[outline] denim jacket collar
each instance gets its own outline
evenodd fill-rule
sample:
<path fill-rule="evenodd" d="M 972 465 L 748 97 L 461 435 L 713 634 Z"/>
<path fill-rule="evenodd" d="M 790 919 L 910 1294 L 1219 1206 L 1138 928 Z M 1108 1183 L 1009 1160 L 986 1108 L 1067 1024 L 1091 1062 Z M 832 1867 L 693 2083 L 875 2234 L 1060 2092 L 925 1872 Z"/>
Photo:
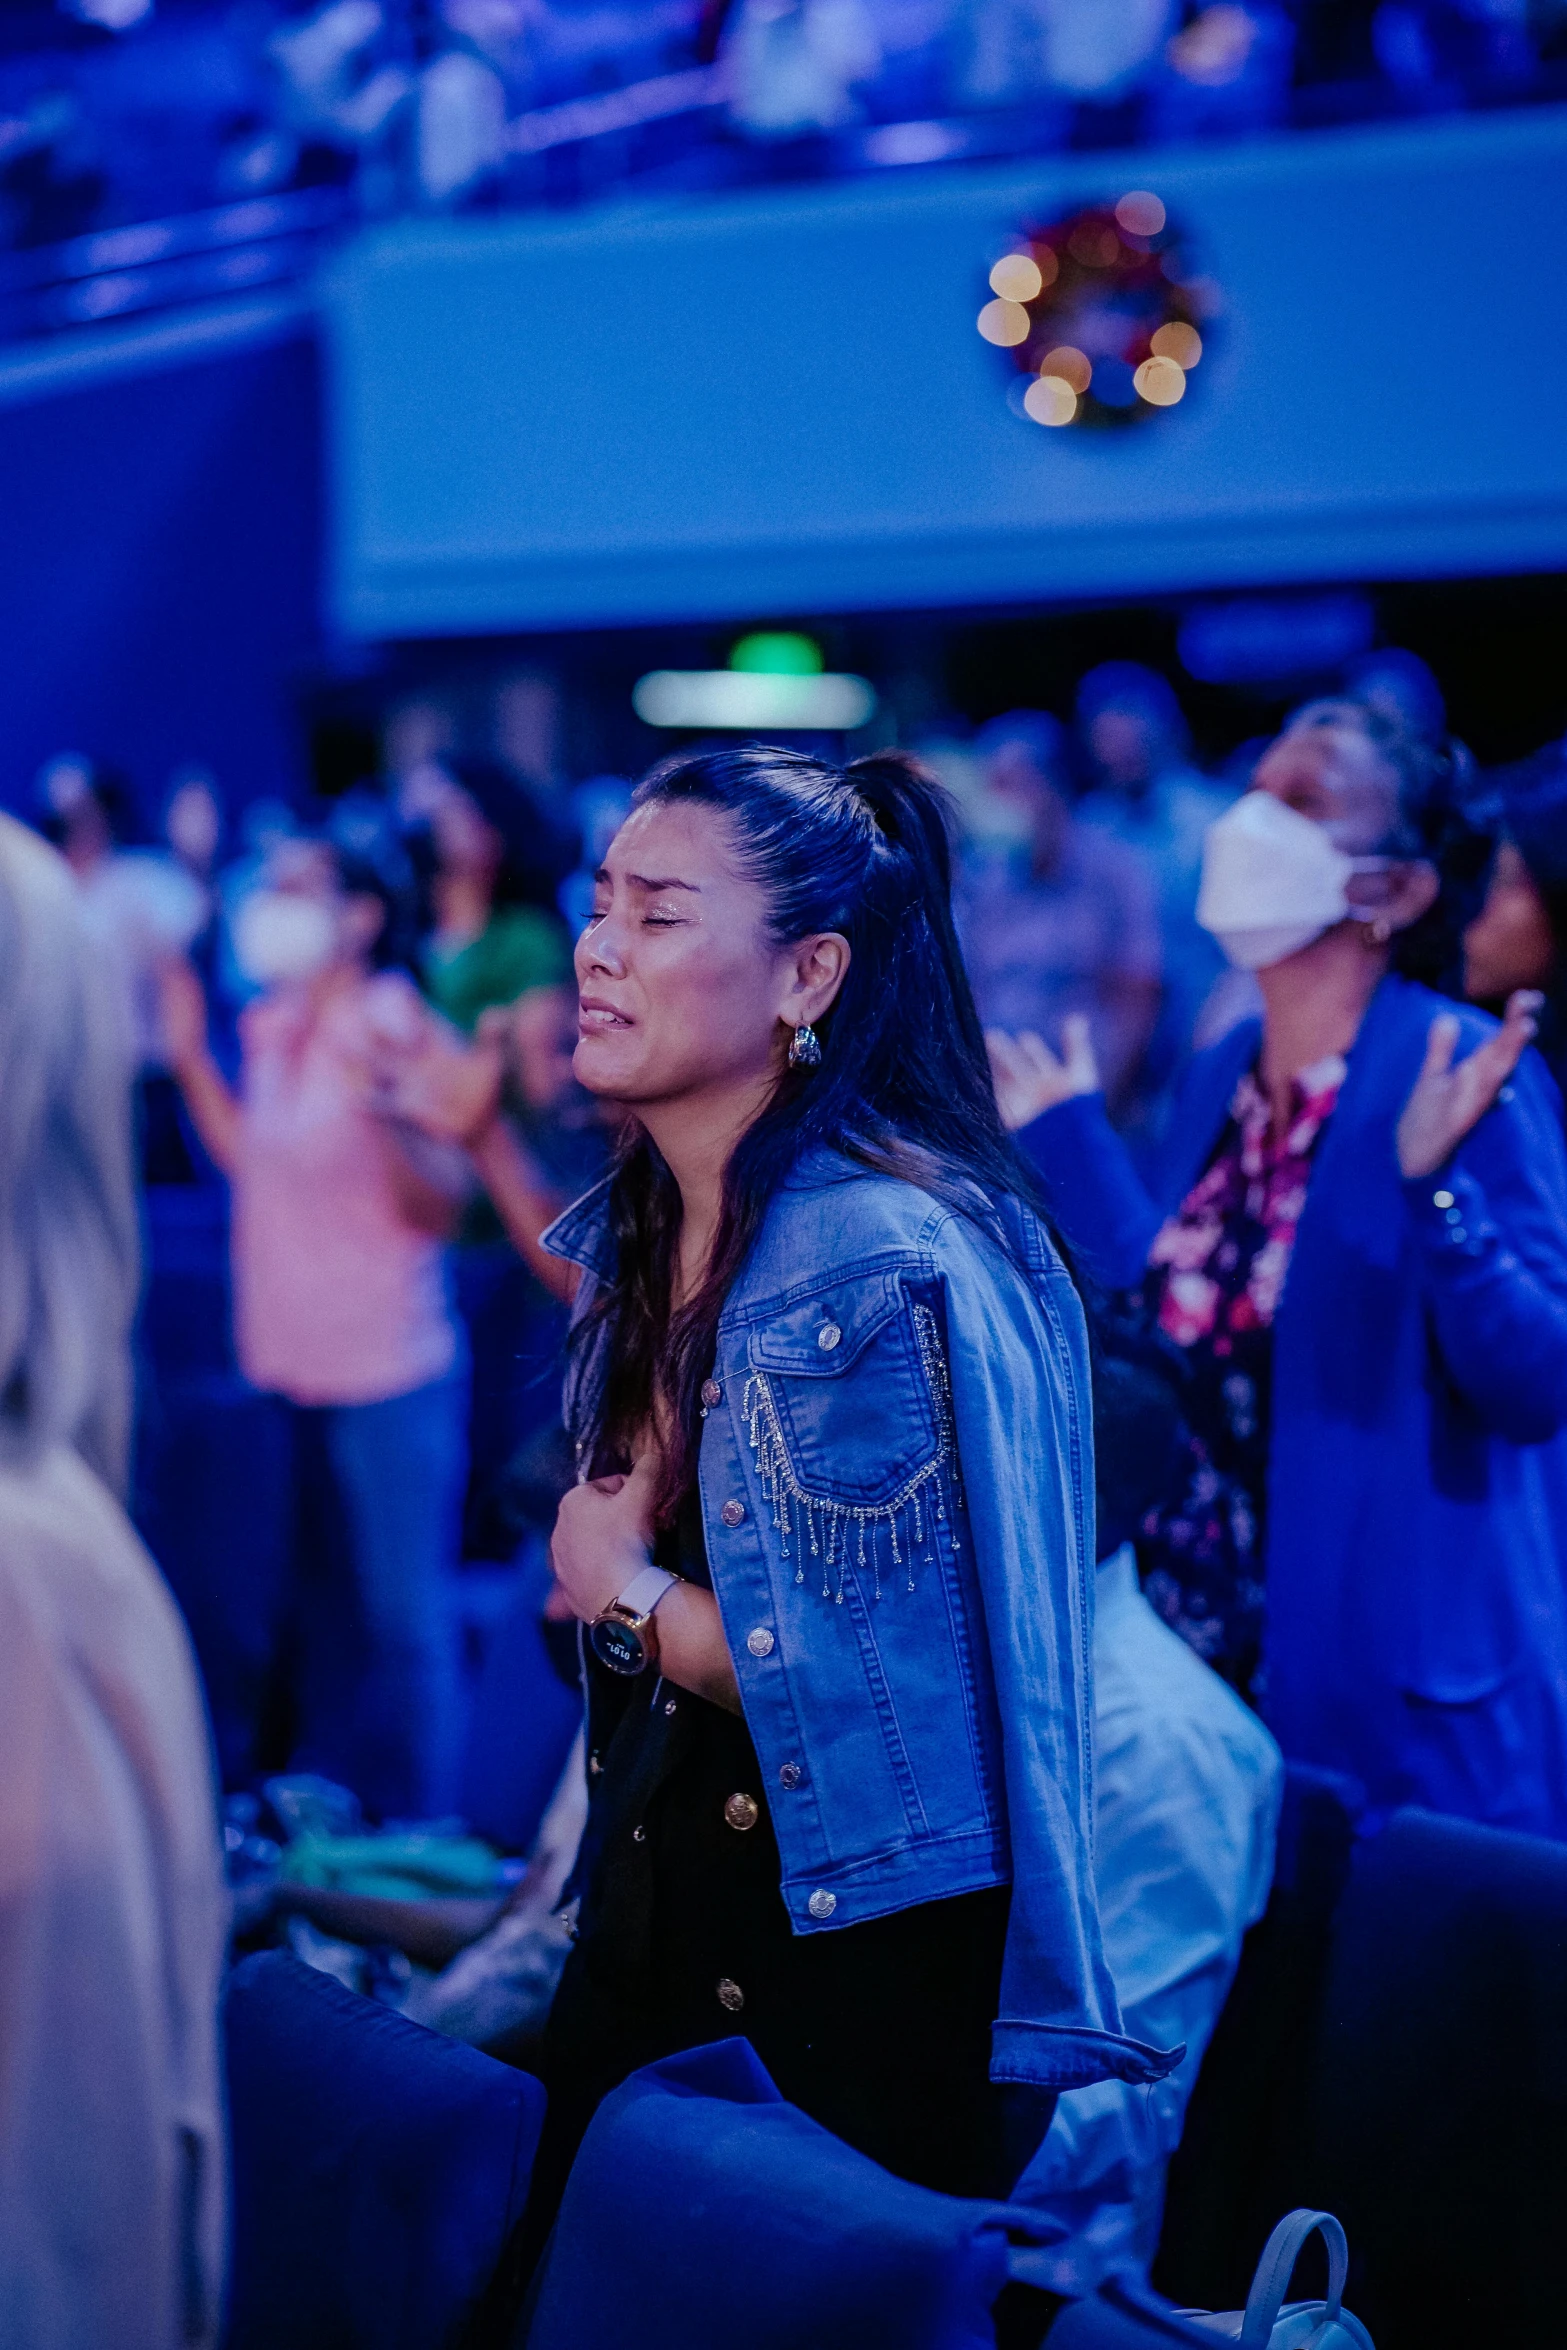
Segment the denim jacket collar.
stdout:
<path fill-rule="evenodd" d="M 583 1268 L 601 1287 L 614 1279 L 618 1253 L 609 1221 L 609 1194 L 614 1177 L 612 1172 L 605 1175 L 549 1225 L 541 1235 L 540 1244 L 550 1255 Z M 1050 1243 L 1036 1217 L 1015 1200 L 1004 1201 L 999 1220 L 1009 1248 L 1036 1284 L 1049 1279 L 1054 1259 Z M 807 1151 L 784 1178 L 783 1191 L 811 1191 L 862 1179 L 867 1171 L 844 1152 L 822 1145 Z M 763 1269 L 753 1264 L 745 1268 L 721 1319 L 726 1324 L 735 1319 L 747 1292 Z"/>
<path fill-rule="evenodd" d="M 615 1176 L 610 1171 L 568 1207 L 541 1233 L 540 1244 L 546 1252 L 587 1271 L 602 1285 L 615 1277 L 617 1251 L 609 1220 L 609 1192 Z M 844 1154 L 823 1145 L 806 1153 L 784 1179 L 783 1189 L 813 1189 L 832 1182 L 850 1182 L 865 1172 Z"/>
<path fill-rule="evenodd" d="M 601 1283 L 612 1279 L 615 1270 L 616 1248 L 609 1224 L 608 1203 L 613 1174 L 606 1174 L 547 1227 L 539 1239 L 542 1248 L 563 1261 L 580 1266 Z"/>

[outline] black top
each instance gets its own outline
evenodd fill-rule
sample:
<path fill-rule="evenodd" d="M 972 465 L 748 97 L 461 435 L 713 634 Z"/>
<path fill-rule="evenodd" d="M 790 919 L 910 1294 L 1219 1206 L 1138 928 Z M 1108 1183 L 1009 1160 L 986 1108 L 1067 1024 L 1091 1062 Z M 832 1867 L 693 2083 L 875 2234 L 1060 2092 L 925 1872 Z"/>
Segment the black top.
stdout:
<path fill-rule="evenodd" d="M 742 1718 L 649 1672 L 628 1680 L 611 1673 L 587 1652 L 589 1823 L 575 1880 L 582 1889 L 578 1945 L 594 1973 L 640 1999 L 656 1979 L 667 1997 L 695 1970 L 704 1976 L 704 2011 L 710 2011 L 721 1968 L 707 1968 L 708 1922 L 719 1909 L 776 1907 L 785 1932 L 789 1929 L 780 1894 L 781 1865 L 754 1747 Z M 681 1503 L 673 1526 L 654 1541 L 653 1563 L 711 1591 L 699 1497 L 694 1489 Z"/>
<path fill-rule="evenodd" d="M 587 1657 L 590 1818 L 575 1881 L 582 1890 L 578 1935 L 551 2014 L 541 2066 L 551 2100 L 538 2184 L 541 2204 L 556 2192 L 597 2102 L 633 2070 L 677 2050 L 737 2034 L 748 2037 L 785 2097 L 899 2174 L 952 2193 L 999 2194 L 1019 2166 L 1006 2148 L 1001 2098 L 988 2079 L 991 2026 L 997 2012 L 1010 1889 L 998 1886 L 831 1930 L 795 1935 L 781 1895 L 781 1859 L 756 1751 L 742 1718 L 651 1673 L 620 1679 Z M 699 1498 L 693 1490 L 654 1550 L 655 1562 L 710 1590 Z"/>

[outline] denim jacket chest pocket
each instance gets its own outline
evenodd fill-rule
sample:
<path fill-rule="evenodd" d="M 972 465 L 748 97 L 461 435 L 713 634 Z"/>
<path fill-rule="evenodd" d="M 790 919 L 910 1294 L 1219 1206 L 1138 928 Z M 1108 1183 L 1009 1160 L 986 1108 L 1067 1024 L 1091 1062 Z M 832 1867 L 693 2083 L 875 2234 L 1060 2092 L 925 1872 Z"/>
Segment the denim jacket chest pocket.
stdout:
<path fill-rule="evenodd" d="M 879 1597 L 884 1575 L 912 1576 L 917 1561 L 952 1543 L 952 1513 L 957 1501 L 957 1458 L 943 1338 L 935 1310 L 891 1273 L 832 1283 L 811 1296 L 778 1304 L 747 1335 L 743 1414 L 764 1492 L 797 1583 L 819 1570 L 824 1595 L 841 1601 L 847 1575 L 864 1570 Z"/>

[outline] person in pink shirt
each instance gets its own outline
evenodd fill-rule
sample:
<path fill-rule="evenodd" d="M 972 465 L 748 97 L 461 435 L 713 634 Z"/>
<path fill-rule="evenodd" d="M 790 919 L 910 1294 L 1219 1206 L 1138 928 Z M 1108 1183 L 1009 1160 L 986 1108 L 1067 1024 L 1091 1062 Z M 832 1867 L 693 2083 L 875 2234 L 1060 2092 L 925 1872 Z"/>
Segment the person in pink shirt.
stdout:
<path fill-rule="evenodd" d="M 405 974 L 377 966 L 391 949 L 397 893 L 371 860 L 323 839 L 282 842 L 236 917 L 236 953 L 263 993 L 241 1015 L 241 1085 L 232 1092 L 211 1054 L 201 984 L 186 964 L 168 966 L 163 997 L 171 1064 L 206 1149 L 231 1180 L 236 1352 L 246 1378 L 283 1399 L 294 1422 L 300 1515 L 294 1586 L 279 1645 L 289 1669 L 293 1764 L 344 1780 L 380 1817 L 430 1816 L 450 1799 L 454 1668 L 441 1610 L 440 1573 L 455 1557 L 466 1458 L 466 1356 L 447 1298 L 442 1250 L 466 1181 L 456 1159 L 390 1113 L 389 1074 L 434 1020 Z"/>

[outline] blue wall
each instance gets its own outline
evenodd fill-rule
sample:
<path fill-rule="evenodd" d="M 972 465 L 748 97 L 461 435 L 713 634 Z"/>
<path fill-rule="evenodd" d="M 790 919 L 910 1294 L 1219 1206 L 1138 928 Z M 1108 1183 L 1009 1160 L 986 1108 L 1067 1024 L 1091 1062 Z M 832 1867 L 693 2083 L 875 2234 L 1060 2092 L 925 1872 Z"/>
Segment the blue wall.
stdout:
<path fill-rule="evenodd" d="M 35 771 L 50 754 L 73 747 L 126 769 L 152 813 L 172 767 L 193 759 L 213 766 L 233 803 L 298 786 L 304 757 L 292 702 L 319 651 L 320 490 L 319 368 L 307 321 L 295 320 L 291 331 L 233 347 L 203 343 L 204 322 L 139 337 L 81 337 L 81 351 L 7 358 L 0 380 L 0 801 L 31 813 Z"/>
<path fill-rule="evenodd" d="M 1024 170 L 930 173 L 705 204 L 641 206 L 572 217 L 403 224 L 365 236 L 339 263 L 328 302 L 330 431 L 335 452 L 334 605 L 346 629 L 388 637 L 757 612 L 1142 593 L 1231 582 L 1557 567 L 1567 558 L 1567 318 L 1557 254 L 1567 203 L 1567 109 L 1205 149 L 1052 160 Z M 1230 302 L 1224 333 L 1181 408 L 1117 440 L 1033 427 L 1007 410 L 1004 363 L 973 331 L 989 262 L 1020 221 L 1131 185 L 1153 185 L 1192 232 Z"/>

